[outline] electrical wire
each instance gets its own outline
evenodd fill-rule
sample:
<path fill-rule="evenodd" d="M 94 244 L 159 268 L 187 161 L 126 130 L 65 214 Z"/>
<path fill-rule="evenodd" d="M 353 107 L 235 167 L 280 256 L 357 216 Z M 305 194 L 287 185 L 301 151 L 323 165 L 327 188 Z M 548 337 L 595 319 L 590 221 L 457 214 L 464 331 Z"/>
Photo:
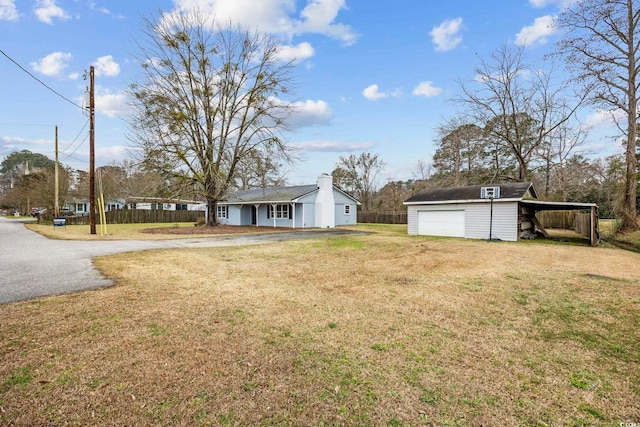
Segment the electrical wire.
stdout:
<path fill-rule="evenodd" d="M 78 139 L 89 123 L 89 119 L 87 119 L 87 120 L 80 131 L 78 133 L 75 137 L 66 147 L 61 150 L 63 152 L 68 150 L 76 141 Z"/>
<path fill-rule="evenodd" d="M 79 160 L 79 159 L 72 157 L 75 153 L 86 141 L 89 135 L 87 134 L 85 137 L 71 153 L 64 153 L 64 158 L 61 160 L 65 160 L 68 158 L 74 158 L 75 160 Z"/>
<path fill-rule="evenodd" d="M 73 101 L 62 95 L 49 86 L 41 80 L 35 76 L 21 65 L 8 55 L 2 50 L 0 48 L 0 52 L 3 55 L 17 66 L 24 72 L 44 86 L 52 92 L 61 98 L 84 111 L 84 108 Z"/>

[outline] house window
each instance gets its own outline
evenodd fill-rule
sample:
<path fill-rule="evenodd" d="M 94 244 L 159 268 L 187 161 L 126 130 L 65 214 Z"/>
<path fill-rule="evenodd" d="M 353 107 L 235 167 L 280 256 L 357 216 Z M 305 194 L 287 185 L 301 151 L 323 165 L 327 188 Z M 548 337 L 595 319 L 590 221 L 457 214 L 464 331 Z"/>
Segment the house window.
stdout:
<path fill-rule="evenodd" d="M 344 205 L 344 214 L 346 215 L 350 215 L 350 205 L 346 204 L 348 205 Z"/>
<path fill-rule="evenodd" d="M 165 209 L 163 209 L 163 204 L 161 203 L 151 203 L 151 210 L 157 210 L 161 211 Z"/>
<path fill-rule="evenodd" d="M 187 204 L 176 204 L 176 210 L 182 210 L 186 211 L 187 209 Z"/>
<path fill-rule="evenodd" d="M 76 207 L 76 212 L 84 212 L 85 210 L 85 205 L 83 204 L 77 204 Z"/>
<path fill-rule="evenodd" d="M 285 204 L 279 205 L 270 205 L 267 214 L 267 218 L 270 219 L 276 218 L 277 219 L 291 219 L 289 205 Z M 274 210 L 275 207 L 275 212 Z"/>
<path fill-rule="evenodd" d="M 221 219 L 228 219 L 228 206 L 224 205 L 218 205 L 217 208 L 217 217 Z"/>
<path fill-rule="evenodd" d="M 129 203 L 129 208 L 132 209 L 137 209 L 137 203 L 135 202 L 131 202 L 133 203 Z"/>

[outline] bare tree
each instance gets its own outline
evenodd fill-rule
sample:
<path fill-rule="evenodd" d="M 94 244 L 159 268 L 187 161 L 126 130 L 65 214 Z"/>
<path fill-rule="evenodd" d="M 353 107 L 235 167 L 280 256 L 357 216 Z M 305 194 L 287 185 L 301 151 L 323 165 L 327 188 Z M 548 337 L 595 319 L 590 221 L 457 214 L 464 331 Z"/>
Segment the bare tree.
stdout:
<path fill-rule="evenodd" d="M 624 192 L 624 203 L 622 211 L 623 228 L 638 228 L 636 204 L 637 194 L 637 162 L 636 155 L 638 111 L 638 98 L 640 63 L 640 40 L 638 36 L 640 16 L 640 7 L 637 0 L 580 0 L 573 6 L 565 10 L 556 20 L 556 25 L 565 32 L 563 38 L 557 43 L 557 51 L 567 59 L 566 63 L 580 81 L 591 90 L 591 101 L 611 111 L 624 111 L 622 119 L 615 122 L 626 137 L 626 170 Z"/>
<path fill-rule="evenodd" d="M 504 45 L 493 53 L 488 60 L 481 60 L 480 64 L 475 70 L 475 79 L 473 83 L 459 82 L 463 93 L 455 99 L 463 108 L 468 122 L 484 127 L 488 143 L 494 142 L 507 148 L 516 159 L 518 167 L 518 175 L 515 179 L 522 181 L 530 179 L 529 168 L 539 146 L 560 126 L 571 119 L 582 102 L 580 97 L 570 102 L 568 98 L 568 85 L 564 83 L 556 83 L 552 77 L 552 73 L 530 68 L 526 62 L 523 48 Z M 559 111 L 565 112 L 560 116 Z"/>
<path fill-rule="evenodd" d="M 372 209 L 373 196 L 377 188 L 377 178 L 379 173 L 386 167 L 386 163 L 379 158 L 378 154 L 364 152 L 357 156 L 353 154 L 347 157 L 341 156 L 332 174 L 334 180 L 337 185 L 357 198 L 362 204 L 362 211 L 368 211 Z"/>
<path fill-rule="evenodd" d="M 262 158 L 276 158 L 291 161 L 291 151 L 281 137 L 281 131 L 286 128 L 292 104 L 282 99 L 291 92 L 292 64 L 279 61 L 277 41 L 265 34 L 242 30 L 237 27 L 219 25 L 212 17 L 196 11 L 186 13 L 166 15 L 145 20 L 145 44 L 139 44 L 139 61 L 142 66 L 143 80 L 130 86 L 134 111 L 130 119 L 132 133 L 129 137 L 143 157 L 142 162 L 148 170 L 157 170 L 169 182 L 174 183 L 183 191 L 192 191 L 206 199 L 210 226 L 217 224 L 216 203 L 227 193 L 235 178 L 238 163 L 260 151 Z"/>

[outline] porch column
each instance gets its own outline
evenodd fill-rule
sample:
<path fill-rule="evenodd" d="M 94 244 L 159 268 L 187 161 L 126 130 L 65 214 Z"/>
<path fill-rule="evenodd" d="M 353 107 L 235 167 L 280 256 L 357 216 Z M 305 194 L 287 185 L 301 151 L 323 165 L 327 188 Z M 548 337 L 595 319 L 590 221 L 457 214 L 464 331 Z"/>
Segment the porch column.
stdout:
<path fill-rule="evenodd" d="M 295 213 L 295 203 L 291 203 L 292 211 L 292 228 L 295 228 L 295 222 L 296 218 Z"/>
<path fill-rule="evenodd" d="M 277 206 L 276 204 L 272 204 L 271 206 L 273 210 L 272 212 L 273 220 L 273 227 L 275 228 L 277 227 L 276 223 L 276 219 L 277 215 L 276 212 L 277 212 L 276 208 Z"/>

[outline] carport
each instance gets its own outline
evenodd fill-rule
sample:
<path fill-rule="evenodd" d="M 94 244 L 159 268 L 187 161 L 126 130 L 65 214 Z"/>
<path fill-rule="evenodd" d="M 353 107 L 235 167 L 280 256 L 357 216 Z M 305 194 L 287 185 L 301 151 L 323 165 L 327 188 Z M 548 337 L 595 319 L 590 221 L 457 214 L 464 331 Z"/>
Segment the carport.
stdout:
<path fill-rule="evenodd" d="M 579 232 L 589 238 L 591 246 L 597 245 L 599 238 L 598 226 L 597 205 L 592 203 L 555 202 L 534 200 L 520 200 L 522 214 L 527 215 L 536 227 L 546 238 L 551 238 L 535 215 L 537 212 L 546 211 L 590 211 L 590 216 L 589 225 L 586 230 L 579 230 Z"/>

